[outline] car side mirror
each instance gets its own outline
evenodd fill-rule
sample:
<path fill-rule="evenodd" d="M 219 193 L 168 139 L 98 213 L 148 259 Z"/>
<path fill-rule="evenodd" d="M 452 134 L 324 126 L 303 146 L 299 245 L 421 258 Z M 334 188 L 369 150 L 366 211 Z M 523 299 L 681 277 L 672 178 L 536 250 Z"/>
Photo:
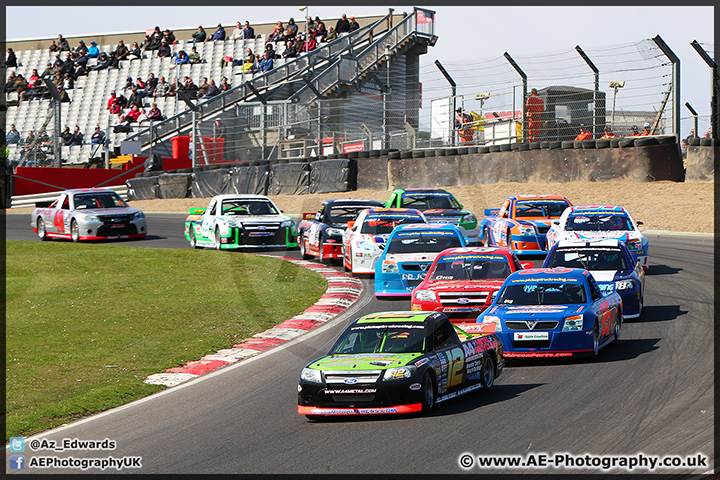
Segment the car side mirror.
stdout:
<path fill-rule="evenodd" d="M 347 222 L 347 227 L 348 229 L 352 229 L 354 227 L 355 223 L 355 221 L 351 221 Z"/>
<path fill-rule="evenodd" d="M 641 221 L 636 221 L 636 223 L 638 226 L 643 225 L 645 224 Z"/>
<path fill-rule="evenodd" d="M 559 220 L 554 220 L 552 223 L 552 225 L 555 225 L 559 226 L 560 224 Z"/>
<path fill-rule="evenodd" d="M 520 262 L 520 263 L 523 269 L 530 269 L 534 268 L 534 266 L 533 262 L 528 261 L 527 261 Z"/>

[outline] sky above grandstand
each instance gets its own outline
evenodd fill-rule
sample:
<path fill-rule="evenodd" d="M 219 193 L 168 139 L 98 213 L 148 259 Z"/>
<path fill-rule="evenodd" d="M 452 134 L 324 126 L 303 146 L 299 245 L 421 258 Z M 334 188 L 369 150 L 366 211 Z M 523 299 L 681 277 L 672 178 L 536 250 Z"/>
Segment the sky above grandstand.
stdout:
<path fill-rule="evenodd" d="M 576 44 L 587 50 L 635 43 L 660 35 L 681 61 L 681 85 L 683 128 L 688 124 L 689 111 L 683 106 L 687 100 L 701 116 L 709 115 L 711 70 L 690 45 L 695 39 L 714 57 L 714 11 L 709 1 L 707 6 L 647 6 L 637 7 L 615 6 L 450 6 L 420 5 L 436 12 L 436 33 L 439 38 L 437 44 L 421 57 L 421 82 L 424 71 L 436 74 L 433 62 L 438 58 L 451 75 L 479 59 L 501 57 L 505 51 L 517 58 L 575 49 Z M 11 40 L 38 38 L 56 38 L 59 32 L 66 36 L 143 31 L 156 25 L 174 30 L 197 27 L 200 23 L 211 33 L 219 22 L 226 26 L 247 20 L 252 24 L 273 23 L 278 20 L 286 22 L 290 16 L 298 20 L 307 14 L 294 5 L 203 7 L 189 6 L 63 6 L 35 5 L 6 6 L 6 39 Z M 343 13 L 357 17 L 386 14 L 387 6 L 308 6 L 311 17 L 336 18 Z M 472 76 L 457 75 L 458 86 L 472 82 Z M 413 6 L 393 6 L 395 13 L 412 12 Z"/>

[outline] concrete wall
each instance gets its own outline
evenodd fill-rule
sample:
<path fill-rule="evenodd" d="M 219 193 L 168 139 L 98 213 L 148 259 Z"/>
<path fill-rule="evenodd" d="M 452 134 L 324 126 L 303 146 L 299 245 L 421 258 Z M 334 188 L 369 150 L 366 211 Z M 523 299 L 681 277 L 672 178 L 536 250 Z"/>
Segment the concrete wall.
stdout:
<path fill-rule="evenodd" d="M 480 184 L 507 182 L 553 182 L 604 181 L 643 182 L 666 180 L 680 181 L 684 179 L 683 164 L 677 144 L 664 145 L 636 146 L 595 149 L 572 148 L 562 149 L 541 149 L 518 151 L 508 151 L 414 158 L 358 158 L 358 188 L 391 189 L 404 187 L 462 186 Z"/>
<path fill-rule="evenodd" d="M 715 160 L 719 147 L 711 146 L 689 146 L 687 150 L 685 182 L 714 182 Z"/>

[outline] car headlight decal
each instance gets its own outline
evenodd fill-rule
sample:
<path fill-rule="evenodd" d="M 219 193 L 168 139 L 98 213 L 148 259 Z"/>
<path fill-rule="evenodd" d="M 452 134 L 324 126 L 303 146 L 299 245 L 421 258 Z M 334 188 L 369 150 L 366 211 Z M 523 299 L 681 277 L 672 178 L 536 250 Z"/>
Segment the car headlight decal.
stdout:
<path fill-rule="evenodd" d="M 301 373 L 301 379 L 307 382 L 316 383 L 322 383 L 321 372 L 318 370 L 310 368 L 304 368 Z"/>
<path fill-rule="evenodd" d="M 402 379 L 409 378 L 415 373 L 417 367 L 411 366 L 392 368 L 385 371 L 383 377 L 383 381 L 389 381 Z"/>
<path fill-rule="evenodd" d="M 488 315 L 483 318 L 483 323 L 494 323 L 496 326 L 495 331 L 497 332 L 502 331 L 502 324 L 500 318 L 496 316 L 490 315 Z"/>
<path fill-rule="evenodd" d="M 435 293 L 433 291 L 429 290 L 416 290 L 416 291 L 412 293 L 414 294 L 416 299 L 420 301 L 428 301 L 437 302 L 437 298 Z"/>
<path fill-rule="evenodd" d="M 572 331 L 581 331 L 583 328 L 583 315 L 576 315 L 565 318 L 562 330 L 563 332 Z"/>

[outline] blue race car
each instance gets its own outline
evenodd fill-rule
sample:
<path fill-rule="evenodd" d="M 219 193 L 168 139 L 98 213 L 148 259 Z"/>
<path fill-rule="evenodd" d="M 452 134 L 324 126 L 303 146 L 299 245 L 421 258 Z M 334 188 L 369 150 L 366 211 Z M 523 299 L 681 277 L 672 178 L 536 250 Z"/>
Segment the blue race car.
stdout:
<path fill-rule="evenodd" d="M 617 239 L 598 239 L 596 240 L 561 241 L 552 246 L 543 264 L 544 268 L 564 267 L 569 268 L 581 268 L 590 271 L 604 295 L 617 291 L 621 297 L 623 309 L 623 320 L 637 318 L 641 315 L 644 302 L 644 295 L 645 273 L 636 255 L 631 252 L 623 242 Z"/>
<path fill-rule="evenodd" d="M 412 290 L 419 285 L 429 267 L 438 255 L 444 250 L 448 248 L 467 246 L 466 237 L 457 226 L 449 224 L 413 224 L 399 225 L 393 229 L 383 251 L 376 261 L 375 268 L 375 297 L 411 296 Z"/>
<path fill-rule="evenodd" d="M 592 274 L 586 270 L 562 268 L 548 269 L 519 270 L 507 277 L 500 291 L 489 308 L 476 321 L 484 323 L 495 323 L 497 335 L 502 339 L 506 358 L 567 357 L 575 355 L 591 355 L 595 358 L 601 348 L 619 339 L 622 322 L 622 302 L 618 292 L 603 296 Z"/>

